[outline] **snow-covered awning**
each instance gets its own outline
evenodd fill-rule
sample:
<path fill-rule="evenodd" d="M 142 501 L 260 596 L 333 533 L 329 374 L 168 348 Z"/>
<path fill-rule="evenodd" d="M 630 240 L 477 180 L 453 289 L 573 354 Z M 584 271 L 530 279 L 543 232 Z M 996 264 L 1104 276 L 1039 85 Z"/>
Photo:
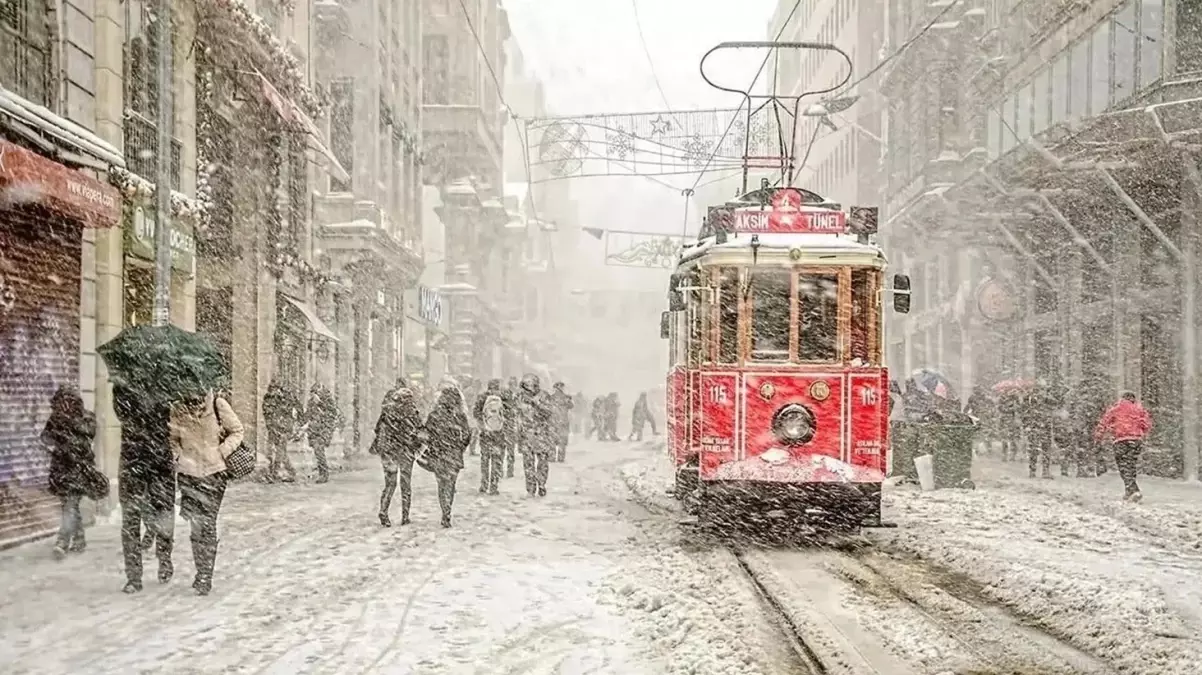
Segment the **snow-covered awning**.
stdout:
<path fill-rule="evenodd" d="M 284 299 L 301 313 L 310 327 L 313 333 L 319 336 L 334 342 L 341 342 L 336 334 L 319 318 L 314 310 L 306 303 L 302 301 L 285 294 L 281 294 Z"/>
<path fill-rule="evenodd" d="M 255 70 L 264 97 L 285 123 L 298 127 L 305 131 L 313 148 L 327 160 L 328 169 L 334 178 L 344 183 L 350 182 L 351 177 L 328 146 L 323 141 L 323 133 L 297 103 L 280 93 L 276 87 L 260 72 Z"/>
<path fill-rule="evenodd" d="M 91 166 L 99 170 L 105 170 L 111 166 L 125 168 L 122 152 L 92 132 L 77 124 L 0 86 L 0 113 L 18 123 L 13 127 L 20 132 L 39 134 L 52 140 L 60 150 L 73 151 L 99 162 L 102 166 Z M 76 164 L 87 165 L 96 163 L 68 156 L 62 158 Z M 30 138 L 36 143 L 38 139 Z"/>

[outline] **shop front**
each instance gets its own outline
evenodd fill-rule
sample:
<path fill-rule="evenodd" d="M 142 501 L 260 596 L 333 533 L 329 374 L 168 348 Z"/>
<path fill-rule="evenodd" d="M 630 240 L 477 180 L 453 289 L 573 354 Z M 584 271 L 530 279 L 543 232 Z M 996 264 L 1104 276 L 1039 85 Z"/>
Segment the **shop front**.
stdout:
<path fill-rule="evenodd" d="M 82 228 L 117 226 L 121 216 L 121 199 L 117 189 L 15 144 L 0 139 L 0 193 L 7 197 L 0 205 L 0 547 L 40 536 L 55 528 L 57 501 L 45 491 L 50 460 L 38 436 L 49 416 L 51 399 L 59 387 L 80 388 Z"/>
<path fill-rule="evenodd" d="M 125 247 L 124 285 L 124 326 L 148 324 L 152 322 L 154 301 L 156 220 L 153 208 L 138 206 L 128 206 L 124 209 L 123 220 Z M 171 242 L 172 257 L 171 296 L 172 322 L 186 329 L 193 328 L 193 314 L 188 289 L 195 276 L 196 245 L 191 225 L 181 219 L 172 221 Z"/>

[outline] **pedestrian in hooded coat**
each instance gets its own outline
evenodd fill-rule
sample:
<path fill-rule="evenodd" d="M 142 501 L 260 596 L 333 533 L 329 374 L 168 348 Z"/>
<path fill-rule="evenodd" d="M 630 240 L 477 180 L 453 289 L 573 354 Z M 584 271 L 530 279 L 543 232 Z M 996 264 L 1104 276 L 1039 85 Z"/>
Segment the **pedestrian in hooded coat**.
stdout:
<path fill-rule="evenodd" d="M 473 414 L 479 430 L 479 442 L 481 462 L 481 481 L 480 492 L 492 495 L 499 494 L 499 481 L 503 472 L 504 458 L 513 423 L 510 418 L 513 412 L 513 406 L 506 391 L 502 390 L 500 379 L 492 379 L 488 384 L 486 390 L 478 396 L 473 409 Z"/>
<path fill-rule="evenodd" d="M 517 377 L 509 377 L 506 388 L 507 400 L 509 406 L 507 434 L 504 459 L 505 463 L 505 478 L 513 478 L 515 473 L 516 457 L 516 449 L 520 441 L 521 423 L 518 407 L 519 389 Z"/>
<path fill-rule="evenodd" d="M 427 439 L 427 457 L 430 468 L 437 480 L 438 494 L 442 515 L 442 527 L 451 528 L 451 518 L 458 474 L 464 467 L 464 457 L 472 438 L 472 432 L 464 407 L 462 396 L 458 389 L 448 387 L 442 391 L 434 408 L 426 419 L 425 428 Z"/>
<path fill-rule="evenodd" d="M 272 481 L 280 478 L 279 471 L 284 471 L 283 482 L 295 482 L 296 473 L 287 451 L 287 445 L 295 433 L 298 420 L 303 417 L 300 401 L 284 385 L 279 379 L 273 379 L 262 401 L 262 412 L 267 432 L 269 465 L 268 480 Z"/>
<path fill-rule="evenodd" d="M 1095 441 L 1102 442 L 1110 439 L 1113 443 L 1116 464 L 1125 489 L 1124 501 L 1138 502 L 1143 498 L 1136 481 L 1143 442 L 1153 423 L 1147 410 L 1138 403 L 1134 392 L 1124 392 L 1120 400 L 1107 410 L 1100 419 L 1094 433 Z"/>
<path fill-rule="evenodd" d="M 161 584 L 168 582 L 173 576 L 172 554 L 174 529 L 175 481 L 174 459 L 170 444 L 169 405 L 148 401 L 120 383 L 113 383 L 113 409 L 121 424 L 121 444 L 118 474 L 120 503 L 122 518 L 121 536 L 125 571 L 127 580 L 123 592 L 134 593 L 142 590 L 142 544 L 141 529 L 145 526 L 158 560 L 158 578 Z"/>
<path fill-rule="evenodd" d="M 550 403 L 552 407 L 552 420 L 553 446 L 552 461 L 561 462 L 566 461 L 566 449 L 569 442 L 571 425 L 572 411 L 574 404 L 571 396 L 566 393 L 564 383 L 556 382 L 550 397 Z"/>
<path fill-rule="evenodd" d="M 191 523 L 190 541 L 196 573 L 192 587 L 198 595 L 208 595 L 211 589 L 218 543 L 217 521 L 227 485 L 226 458 L 238 448 L 244 437 L 243 425 L 226 399 L 212 391 L 204 395 L 180 402 L 172 406 L 170 414 L 170 438 L 179 482 L 181 515 Z"/>
<path fill-rule="evenodd" d="M 526 375 L 521 383 L 518 404 L 520 415 L 520 442 L 519 449 L 523 457 L 523 467 L 527 492 L 531 496 L 545 496 L 551 456 L 553 451 L 553 411 L 548 396 L 542 391 L 537 375 Z"/>
<path fill-rule="evenodd" d="M 402 387 L 392 390 L 387 394 L 375 427 L 375 435 L 369 453 L 380 456 L 384 477 L 384 486 L 380 500 L 379 519 L 382 526 L 391 527 L 391 521 L 388 514 L 393 496 L 399 484 L 402 500 L 402 525 L 408 524 L 412 495 L 412 471 L 416 456 L 421 446 L 421 435 L 422 420 L 415 393 L 411 389 Z"/>
<path fill-rule="evenodd" d="M 85 549 L 86 543 L 79 502 L 87 493 L 89 472 L 95 470 L 95 458 L 93 443 L 96 430 L 95 415 L 85 409 L 82 398 L 77 390 L 64 386 L 58 389 L 51 401 L 51 414 L 41 434 L 42 442 L 50 453 L 49 492 L 60 499 L 62 510 L 62 519 L 54 550 L 55 556 L 61 560 L 69 552 L 79 553 Z"/>
<path fill-rule="evenodd" d="M 317 483 L 326 483 L 329 479 L 329 467 L 326 453 L 331 443 L 334 432 L 341 424 L 341 415 L 336 402 L 330 391 L 320 384 L 315 384 L 312 389 L 306 410 L 308 443 L 314 453 L 318 472 Z"/>
<path fill-rule="evenodd" d="M 646 425 L 650 424 L 653 435 L 659 435 L 650 410 L 647 393 L 643 391 L 632 408 L 632 419 L 631 417 L 632 431 L 629 440 L 643 440 L 643 430 Z"/>

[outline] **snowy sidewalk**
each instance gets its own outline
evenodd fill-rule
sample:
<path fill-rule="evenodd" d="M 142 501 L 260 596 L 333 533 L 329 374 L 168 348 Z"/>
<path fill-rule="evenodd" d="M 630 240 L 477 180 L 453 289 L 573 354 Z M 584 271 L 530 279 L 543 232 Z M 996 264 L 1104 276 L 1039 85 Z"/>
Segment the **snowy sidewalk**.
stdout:
<path fill-rule="evenodd" d="M 621 615 L 598 601 L 615 578 L 637 576 L 639 528 L 627 515 L 628 495 L 611 468 L 640 454 L 628 445 L 583 444 L 569 448 L 569 463 L 552 465 L 548 496 L 542 500 L 527 499 L 520 476 L 503 481 L 501 497 L 479 496 L 479 464 L 473 456 L 459 481 L 454 528 L 441 529 L 432 476 L 416 468 L 412 526 L 384 529 L 375 521 L 381 477 L 378 469 L 336 475 L 329 484 L 239 485 L 230 488 L 221 518 L 221 540 L 213 596 L 196 598 L 188 587 L 193 571 L 186 523 L 176 523 L 176 579 L 164 587 L 154 582 L 155 563 L 148 562 L 144 593 L 128 597 L 119 592 L 123 580 L 117 528 L 107 524 L 89 530 L 89 551 L 62 562 L 52 561 L 47 544 L 34 544 L 0 554 L 0 576 L 6 591 L 0 605 L 5 640 L 0 650 L 4 673 L 421 673 L 618 673 L 624 675 L 669 672 L 656 646 L 633 637 Z M 399 494 L 392 508 L 398 523 Z"/>

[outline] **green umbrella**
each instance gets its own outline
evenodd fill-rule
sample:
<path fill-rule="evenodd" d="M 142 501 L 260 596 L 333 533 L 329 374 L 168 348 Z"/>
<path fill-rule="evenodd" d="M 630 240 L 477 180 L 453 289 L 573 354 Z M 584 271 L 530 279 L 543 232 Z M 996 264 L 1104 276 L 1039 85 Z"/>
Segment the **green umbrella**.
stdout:
<path fill-rule="evenodd" d="M 229 371 L 223 356 L 217 347 L 205 336 L 186 331 L 173 325 L 156 326 L 139 325 L 124 329 L 115 338 L 97 348 L 113 378 L 149 400 L 171 402 L 203 394 L 210 390 L 227 388 L 229 384 Z"/>

